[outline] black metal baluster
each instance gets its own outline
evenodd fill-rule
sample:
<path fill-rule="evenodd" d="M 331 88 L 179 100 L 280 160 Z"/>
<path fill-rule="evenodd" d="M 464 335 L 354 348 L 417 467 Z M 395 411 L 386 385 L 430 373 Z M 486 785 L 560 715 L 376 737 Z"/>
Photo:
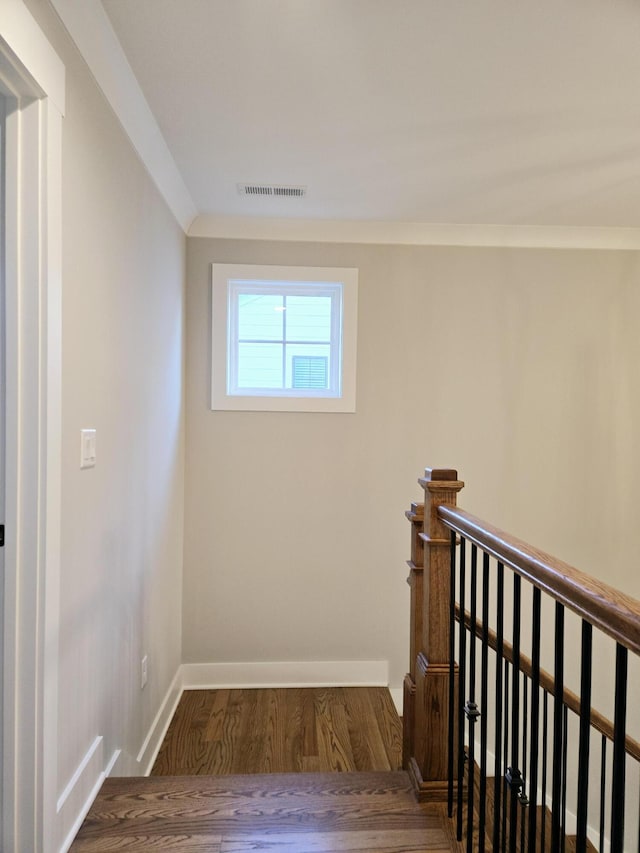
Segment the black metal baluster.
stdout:
<path fill-rule="evenodd" d="M 591 682 L 592 678 L 592 626 L 583 619 L 582 624 L 581 675 L 580 708 L 580 722 L 578 768 L 577 812 L 576 853 L 586 853 L 587 844 L 588 787 L 590 740 Z"/>
<path fill-rule="evenodd" d="M 488 695 L 488 662 L 489 640 L 489 603 L 490 581 L 490 561 L 489 554 L 483 553 L 482 632 L 481 663 L 480 735 L 481 749 L 479 804 L 479 842 L 478 853 L 485 853 L 486 811 L 487 781 L 487 725 Z"/>
<path fill-rule="evenodd" d="M 472 543 L 471 552 L 470 610 L 469 663 L 469 699 L 465 706 L 465 712 L 468 722 L 468 755 L 467 798 L 467 853 L 473 853 L 473 833 L 475 766 L 475 723 L 479 714 L 478 708 L 475 700 L 476 656 L 477 593 L 477 546 Z"/>
<path fill-rule="evenodd" d="M 521 613 L 521 577 L 516 574 L 513 581 L 513 655 L 511 747 L 511 763 L 507 770 L 506 780 L 510 788 L 509 831 L 509 853 L 516 853 L 517 847 L 517 824 L 519 797 L 522 786 L 522 777 L 518 766 L 519 760 L 520 668 L 520 635 Z"/>
<path fill-rule="evenodd" d="M 626 731 L 627 665 L 628 654 L 627 649 L 616 643 L 616 667 L 613 754 L 611 808 L 611 853 L 622 853 L 624 846 L 625 796 L 625 772 L 626 756 L 625 747 Z"/>
<path fill-rule="evenodd" d="M 606 738 L 603 734 L 601 744 L 601 769 L 600 792 L 600 816 L 599 839 L 599 850 L 603 852 L 604 846 L 605 827 L 606 815 L 606 800 L 605 796 L 606 786 L 606 764 L 607 742 Z"/>
<path fill-rule="evenodd" d="M 449 697 L 448 720 L 448 815 L 451 819 L 453 815 L 454 787 L 454 725 L 455 703 L 455 632 L 456 628 L 455 613 L 456 587 L 456 533 L 451 530 L 450 563 L 450 603 L 449 626 Z"/>
<path fill-rule="evenodd" d="M 542 791 L 541 796 L 542 814 L 541 851 L 545 851 L 547 816 L 547 773 L 548 751 L 548 705 L 549 695 L 546 689 L 543 694 L 544 699 L 543 708 L 543 723 L 542 727 L 543 735 L 542 772 Z"/>
<path fill-rule="evenodd" d="M 567 763 L 568 741 L 568 710 L 566 706 L 563 706 L 563 743 L 562 766 L 562 815 L 561 824 L 562 828 L 561 837 L 561 853 L 565 853 L 566 835 L 566 809 L 567 787 Z"/>
<path fill-rule="evenodd" d="M 509 712 L 509 663 L 505 658 L 504 665 L 504 736 L 503 759 L 503 767 L 508 768 L 509 762 Z M 502 825 L 501 829 L 502 847 L 502 853 L 506 853 L 507 833 L 507 798 L 508 788 L 507 772 L 505 775 L 505 784 L 503 785 L 502 800 Z"/>
<path fill-rule="evenodd" d="M 529 800 L 526 795 L 525 787 L 527 778 L 527 751 L 528 721 L 528 679 L 523 672 L 523 690 L 522 733 L 522 776 L 523 782 L 519 797 L 519 801 L 522 808 L 520 820 L 521 833 L 520 844 L 520 851 L 525 851 L 525 836 L 526 830 L 525 809 L 529 804 Z"/>
<path fill-rule="evenodd" d="M 536 823 L 536 815 L 538 771 L 539 721 L 540 687 L 540 633 L 541 611 L 541 590 L 534 586 L 533 593 L 532 620 L 532 674 L 531 697 L 531 722 L 529 798 L 530 802 L 528 840 L 528 847 L 531 852 L 535 851 L 537 830 Z"/>
<path fill-rule="evenodd" d="M 563 701 L 564 679 L 564 606 L 556 602 L 555 613 L 555 657 L 554 680 L 554 713 L 552 767 L 552 801 L 551 844 L 552 850 L 559 851 L 561 847 L 561 813 L 562 791 L 562 754 L 563 732 Z"/>
<path fill-rule="evenodd" d="M 459 574 L 459 595 L 460 617 L 459 640 L 459 655 L 458 712 L 457 740 L 458 744 L 458 764 L 457 768 L 458 776 L 457 799 L 457 840 L 462 842 L 463 827 L 464 762 L 465 758 L 464 739 L 464 709 L 465 701 L 464 697 L 466 686 L 466 632 L 464 622 L 466 588 L 466 540 L 461 536 L 460 543 Z"/>
<path fill-rule="evenodd" d="M 500 819 L 502 776 L 501 754 L 502 748 L 502 723 L 503 709 L 502 705 L 504 637 L 504 565 L 498 561 L 497 568 L 496 636 L 496 680 L 495 703 L 495 727 L 494 750 L 495 761 L 494 768 L 494 808 L 493 833 L 493 853 L 498 853 L 500 846 Z"/>

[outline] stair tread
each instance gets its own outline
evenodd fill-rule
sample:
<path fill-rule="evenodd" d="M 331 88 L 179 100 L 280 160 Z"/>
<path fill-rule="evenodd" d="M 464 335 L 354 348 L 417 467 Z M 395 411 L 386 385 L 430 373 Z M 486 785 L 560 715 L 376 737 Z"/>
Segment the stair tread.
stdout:
<path fill-rule="evenodd" d="M 379 853 L 419 853 L 425 851 L 448 851 L 452 850 L 444 824 L 444 811 L 440 805 L 422 805 L 416 802 L 410 780 L 405 772 L 378 772 L 261 774 L 248 776 L 196 776 L 125 778 L 110 778 L 106 780 L 71 849 L 72 853 L 81 853 L 85 850 L 154 850 L 177 849 L 190 853 L 202 850 L 211 853 L 234 853 L 244 850 L 263 849 L 275 853 L 328 853 L 332 851 L 375 851 Z"/>
<path fill-rule="evenodd" d="M 539 849 L 542 841 L 541 833 L 542 821 L 544 819 L 546 828 L 545 835 L 544 853 L 551 853 L 551 811 L 539 803 L 536 807 L 537 816 L 536 851 L 540 853 Z M 491 832 L 494 816 L 494 791 L 495 777 L 487 777 L 486 794 L 486 819 L 488 830 L 485 837 L 492 843 Z M 474 777 L 475 798 L 474 807 L 476 826 L 478 821 L 477 811 L 479 799 L 479 770 L 476 765 L 476 773 Z M 516 833 L 516 851 L 520 853 L 521 847 L 521 820 L 524 813 L 518 808 L 518 821 Z M 576 836 L 565 836 L 565 853 L 571 853 L 576 850 Z M 587 853 L 598 853 L 597 848 L 587 839 Z M 509 830 L 509 807 L 507 813 L 505 822 L 507 834 Z M 528 834 L 528 823 L 525 827 L 525 839 Z M 529 807 L 525 818 L 528 822 Z M 501 820 L 505 817 L 501 813 Z M 525 849 L 528 842 L 525 840 Z M 485 849 L 491 849 L 490 845 Z"/>
<path fill-rule="evenodd" d="M 110 777 L 105 780 L 100 795 L 116 795 L 120 792 L 163 791 L 169 784 L 174 791 L 188 791 L 196 788 L 199 792 L 224 793 L 235 793 L 245 791 L 278 791 L 289 788 L 298 791 L 313 791 L 332 793 L 350 790 L 356 792 L 382 789 L 399 793 L 412 793 L 413 789 L 408 775 L 403 771 L 358 771 L 352 772 L 271 773 L 210 776 L 191 775 L 133 777 Z"/>

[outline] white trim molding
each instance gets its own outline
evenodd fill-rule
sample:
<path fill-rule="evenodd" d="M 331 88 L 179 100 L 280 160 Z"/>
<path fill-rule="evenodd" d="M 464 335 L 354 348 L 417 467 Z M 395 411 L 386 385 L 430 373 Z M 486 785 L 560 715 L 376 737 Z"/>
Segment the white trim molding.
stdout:
<path fill-rule="evenodd" d="M 58 628 L 59 610 L 61 443 L 61 307 L 62 120 L 64 107 L 65 67 L 21 0 L 0 0 L 0 79 L 3 92 L 12 105 L 6 121 L 7 178 L 5 191 L 6 263 L 5 323 L 6 327 L 6 527 L 4 621 L 3 813 L 1 846 L 7 850 L 53 851 L 57 834 L 57 789 Z"/>
<path fill-rule="evenodd" d="M 57 811 L 61 830 L 65 837 L 57 849 L 58 853 L 67 853 L 99 792 L 105 779 L 109 776 L 120 754 L 120 750 L 115 750 L 105 768 L 104 763 L 104 745 L 102 735 L 95 739 L 58 800 Z"/>
<path fill-rule="evenodd" d="M 199 214 L 188 231 L 188 237 L 283 241 L 394 245 L 528 248 L 623 250 L 640 250 L 640 228 L 578 227 L 471 224 L 423 223 L 380 221 L 283 219 L 252 217 L 229 217 Z"/>
<path fill-rule="evenodd" d="M 183 692 L 183 683 L 182 665 L 177 671 L 145 738 L 137 756 L 137 761 L 141 766 L 141 775 L 148 776 L 150 773 L 177 707 Z"/>
<path fill-rule="evenodd" d="M 52 0 L 53 5 L 123 127 L 133 146 L 176 219 L 186 233 L 197 212 L 193 201 L 153 114 L 127 59 L 100 0 Z"/>
<path fill-rule="evenodd" d="M 389 663 L 385 660 L 363 661 L 250 662 L 200 663 L 186 663 L 182 665 L 183 689 L 221 689 L 283 687 L 364 686 L 388 686 Z"/>
<path fill-rule="evenodd" d="M 102 736 L 97 736 L 87 751 L 59 797 L 56 806 L 59 824 L 59 831 L 64 837 L 60 850 L 68 850 L 101 786 L 106 775 L 104 765 L 104 745 Z"/>
<path fill-rule="evenodd" d="M 380 686 L 388 688 L 398 714 L 402 716 L 403 688 L 389 686 L 389 664 L 387 660 L 369 661 L 313 661 L 291 662 L 187 663 L 181 666 L 183 690 L 200 689 L 227 689 L 248 688 L 253 689 L 275 687 L 367 687 Z"/>
<path fill-rule="evenodd" d="M 0 42 L 6 45 L 20 65 L 26 70 L 31 81 L 40 90 L 39 95 L 48 97 L 62 116 L 65 111 L 65 70 L 64 66 L 24 4 L 21 0 L 0 0 Z"/>
<path fill-rule="evenodd" d="M 403 687 L 391 687 L 390 685 L 389 689 L 394 705 L 399 716 L 402 717 L 403 713 Z"/>
<path fill-rule="evenodd" d="M 71 846 L 88 812 L 96 798 L 105 780 L 115 769 L 118 773 L 118 761 L 123 754 L 121 749 L 115 750 L 106 764 L 105 761 L 103 736 L 96 736 L 63 790 L 58 797 L 56 805 L 56 835 L 58 841 L 53 848 L 59 853 L 67 853 Z M 141 765 L 140 772 L 134 775 L 149 776 L 158 753 L 183 692 L 182 679 L 182 666 L 179 666 L 151 724 L 137 756 L 137 762 Z"/>

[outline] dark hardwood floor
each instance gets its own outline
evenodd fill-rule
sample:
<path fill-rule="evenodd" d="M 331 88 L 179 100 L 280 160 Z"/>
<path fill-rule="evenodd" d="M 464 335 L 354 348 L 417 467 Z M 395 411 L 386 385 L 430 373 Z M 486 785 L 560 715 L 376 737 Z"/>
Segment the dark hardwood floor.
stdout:
<path fill-rule="evenodd" d="M 291 689 L 187 691 L 182 698 L 149 778 L 107 778 L 71 848 L 71 853 L 110 851 L 179 851 L 183 853 L 247 853 L 258 850 L 270 853 L 448 853 L 461 850 L 453 840 L 452 827 L 441 804 L 418 805 L 408 775 L 398 771 L 401 759 L 401 725 L 388 691 L 382 688 L 325 688 L 317 689 Z"/>
<path fill-rule="evenodd" d="M 266 773 L 399 770 L 401 766 L 401 724 L 387 688 L 286 688 L 288 689 L 197 690 L 184 693 L 153 768 L 152 775 L 210 775 Z"/>
<path fill-rule="evenodd" d="M 442 805 L 421 806 L 417 804 L 406 773 L 377 773 L 308 773 L 241 776 L 188 776 L 133 779 L 108 778 L 71 848 L 71 853 L 98 853 L 102 851 L 180 851 L 184 853 L 244 853 L 258 850 L 273 853 L 448 853 L 453 849 L 443 819 Z"/>

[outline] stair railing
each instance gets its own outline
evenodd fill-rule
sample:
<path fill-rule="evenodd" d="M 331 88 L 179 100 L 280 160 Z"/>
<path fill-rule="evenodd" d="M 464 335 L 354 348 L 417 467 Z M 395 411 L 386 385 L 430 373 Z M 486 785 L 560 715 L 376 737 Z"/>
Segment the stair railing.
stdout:
<path fill-rule="evenodd" d="M 458 838 L 469 851 L 543 851 L 586 850 L 640 851 L 639 743 L 628 735 L 628 677 L 640 654 L 640 603 L 454 506 L 462 484 L 453 469 L 427 469 L 420 482 L 425 491 L 425 505 L 413 504 L 407 515 L 413 527 L 409 582 L 411 589 L 411 666 L 404 686 L 404 762 L 420 800 L 447 799 L 451 816 L 455 815 Z M 613 723 L 591 705 L 601 687 L 594 683 L 594 656 L 611 641 L 615 669 Z M 579 693 L 566 685 L 579 670 Z M 574 634 L 580 635 L 579 651 L 573 648 Z M 549 657 L 553 675 L 544 669 Z"/>

